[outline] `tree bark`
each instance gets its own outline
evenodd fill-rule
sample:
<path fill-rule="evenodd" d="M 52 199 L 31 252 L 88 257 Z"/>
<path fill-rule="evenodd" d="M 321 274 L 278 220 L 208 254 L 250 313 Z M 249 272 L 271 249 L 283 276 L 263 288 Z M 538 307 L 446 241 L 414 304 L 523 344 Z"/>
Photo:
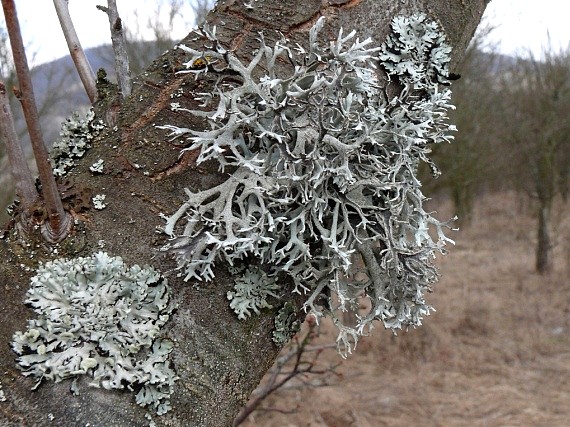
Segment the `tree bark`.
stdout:
<path fill-rule="evenodd" d="M 200 126 L 170 109 L 170 103 L 175 102 L 194 107 L 193 92 L 204 92 L 208 83 L 189 74 L 175 74 L 184 60 L 184 51 L 172 48 L 133 81 L 133 94 L 122 102 L 116 92 L 100 92 L 96 110 L 97 117 L 111 124 L 93 142 L 92 147 L 67 179 L 66 189 L 73 188 L 66 207 L 87 204 L 93 194 L 105 194 L 108 205 L 104 210 L 90 210 L 75 214 L 76 224 L 71 236 L 57 246 L 48 246 L 32 235 L 23 241 L 11 230 L 8 237 L 0 241 L 0 283 L 2 298 L 0 305 L 0 379 L 6 400 L 0 403 L 0 425 L 5 426 L 45 426 L 52 422 L 60 426 L 148 426 L 147 410 L 135 405 L 133 393 L 102 390 L 83 386 L 87 381 L 79 381 L 81 395 L 71 396 L 69 380 L 58 383 L 44 382 L 36 391 L 30 391 L 35 380 L 23 377 L 16 367 L 10 345 L 14 332 L 26 330 L 26 321 L 35 314 L 23 305 L 30 278 L 39 262 L 62 256 L 71 257 L 87 255 L 102 249 L 124 259 L 127 264 L 151 265 L 167 275 L 177 307 L 163 334 L 176 343 L 172 357 L 178 377 L 172 401 L 173 410 L 162 416 L 151 416 L 157 426 L 229 426 L 280 350 L 271 340 L 275 310 L 265 311 L 244 321 L 238 319 L 229 307 L 226 295 L 234 283 L 225 268 L 217 268 L 215 281 L 205 283 L 186 283 L 176 276 L 174 260 L 157 252 L 166 239 L 155 230 L 164 224 L 158 213 L 173 214 L 190 183 L 206 189 L 223 181 L 216 164 L 195 165 L 195 153 L 187 152 L 180 157 L 180 150 L 154 125 L 171 124 L 188 127 Z M 370 36 L 380 45 L 390 30 L 390 21 L 396 15 L 423 12 L 440 23 L 454 49 L 452 67 L 458 62 L 472 36 L 487 3 L 483 0 L 412 0 L 404 1 L 382 0 L 268 0 L 251 2 L 252 8 L 245 8 L 242 0 L 221 0 L 207 18 L 210 26 L 216 25 L 218 39 L 241 59 L 246 61 L 259 46 L 259 31 L 263 33 L 268 46 L 283 33 L 292 43 L 307 44 L 309 30 L 321 15 L 327 18 L 323 36 L 334 40 L 341 26 L 347 32 L 356 29 L 361 40 Z M 99 159 L 105 159 L 104 173 L 94 176 L 88 168 Z M 204 41 L 191 34 L 182 43 L 200 50 Z M 294 303 L 300 308 L 304 299 L 299 296 Z"/>

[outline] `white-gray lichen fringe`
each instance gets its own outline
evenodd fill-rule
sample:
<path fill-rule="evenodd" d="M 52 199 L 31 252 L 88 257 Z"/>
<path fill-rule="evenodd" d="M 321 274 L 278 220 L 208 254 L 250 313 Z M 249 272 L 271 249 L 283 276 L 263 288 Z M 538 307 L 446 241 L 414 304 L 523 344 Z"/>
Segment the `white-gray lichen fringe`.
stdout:
<path fill-rule="evenodd" d="M 2 384 L 0 381 L 0 402 L 5 402 L 7 400 L 6 397 L 4 390 L 2 388 Z"/>

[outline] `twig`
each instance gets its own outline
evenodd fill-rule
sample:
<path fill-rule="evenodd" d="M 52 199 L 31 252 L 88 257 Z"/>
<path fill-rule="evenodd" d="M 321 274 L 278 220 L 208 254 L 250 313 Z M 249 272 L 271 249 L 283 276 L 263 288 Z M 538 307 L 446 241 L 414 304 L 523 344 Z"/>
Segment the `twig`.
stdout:
<path fill-rule="evenodd" d="M 267 397 L 295 378 L 306 374 L 323 375 L 327 373 L 333 372 L 338 365 L 324 369 L 315 369 L 318 359 L 324 350 L 328 348 L 335 348 L 336 344 L 328 345 L 321 345 L 311 346 L 310 344 L 317 335 L 318 326 L 314 323 L 309 323 L 309 329 L 302 339 L 295 337 L 294 342 L 286 352 L 278 358 L 270 372 L 270 376 L 266 383 L 254 391 L 250 400 L 234 420 L 233 427 L 237 427 L 246 420 L 249 415 L 256 410 Z M 285 371 L 285 367 L 292 361 L 293 365 L 290 370 Z M 310 353 L 314 355 L 310 358 L 305 357 Z M 306 382 L 302 380 L 303 384 L 307 384 Z"/>
<path fill-rule="evenodd" d="M 16 193 L 21 203 L 24 210 L 29 210 L 37 201 L 39 196 L 35 187 L 33 178 L 18 138 L 15 128 L 8 97 L 4 83 L 0 81 L 0 134 L 3 138 L 5 143 L 11 170 L 15 183 Z"/>
<path fill-rule="evenodd" d="M 48 215 L 48 220 L 41 232 L 48 241 L 55 242 L 63 240 L 68 233 L 71 226 L 70 216 L 64 211 L 50 163 L 46 146 L 43 139 L 28 65 L 16 10 L 14 0 L 1 0 L 5 18 L 6 26 L 9 37 L 20 89 L 18 97 L 21 103 L 29 134 L 42 188 L 42 192 Z"/>
<path fill-rule="evenodd" d="M 98 5 L 97 8 L 107 14 L 110 22 L 111 38 L 114 51 L 118 86 L 123 98 L 124 98 L 130 95 L 132 88 L 130 73 L 129 63 L 124 32 L 121 18 L 119 16 L 116 4 L 116 0 L 108 0 L 108 7 Z"/>
<path fill-rule="evenodd" d="M 81 80 L 91 103 L 95 103 L 97 96 L 97 91 L 95 81 L 95 75 L 83 50 L 73 24 L 69 11 L 67 0 L 54 0 L 54 4 L 60 23 L 63 32 L 72 58 Z"/>

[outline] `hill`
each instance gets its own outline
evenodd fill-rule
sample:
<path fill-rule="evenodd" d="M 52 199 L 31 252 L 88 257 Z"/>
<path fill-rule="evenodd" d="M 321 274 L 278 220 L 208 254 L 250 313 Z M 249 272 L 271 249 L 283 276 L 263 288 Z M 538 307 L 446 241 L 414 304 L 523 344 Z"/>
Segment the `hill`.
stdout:
<path fill-rule="evenodd" d="M 54 61 L 40 65 L 32 69 L 32 79 L 38 107 L 40 111 L 41 123 L 46 143 L 50 144 L 58 138 L 61 123 L 75 111 L 85 112 L 89 108 L 90 104 L 70 56 L 66 56 Z M 111 45 L 103 45 L 85 50 L 86 56 L 95 72 L 101 68 L 105 69 L 110 80 L 115 79 L 113 51 Z M 162 53 L 163 48 L 153 42 L 137 42 L 131 47 L 140 52 L 144 52 L 149 64 Z"/>

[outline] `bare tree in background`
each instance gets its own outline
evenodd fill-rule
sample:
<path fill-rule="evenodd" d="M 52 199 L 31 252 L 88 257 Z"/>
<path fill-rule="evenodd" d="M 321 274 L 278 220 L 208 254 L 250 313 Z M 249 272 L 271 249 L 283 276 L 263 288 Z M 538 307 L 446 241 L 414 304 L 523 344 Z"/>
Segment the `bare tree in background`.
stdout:
<path fill-rule="evenodd" d="M 7 216 L 6 208 L 13 199 L 15 194 L 12 182 L 12 177 L 9 172 L 8 159 L 4 144 L 0 142 L 0 188 L 4 189 L 0 194 L 0 222 L 3 223 L 7 220 Z M 0 80 L 4 81 L 6 87 L 10 90 L 14 85 L 14 72 L 11 55 L 9 48 L 8 36 L 4 27 L 0 26 Z"/>
<path fill-rule="evenodd" d="M 195 14 L 195 25 L 199 25 L 203 23 L 206 19 L 207 13 L 211 10 L 215 3 L 215 0 L 192 0 L 193 7 Z"/>
<path fill-rule="evenodd" d="M 137 73 L 144 69 L 153 60 L 159 55 L 172 47 L 177 41 L 172 39 L 172 32 L 176 24 L 183 23 L 189 30 L 203 23 L 207 14 L 214 4 L 215 0 L 159 0 L 156 5 L 153 15 L 145 20 L 139 17 L 136 10 L 134 16 L 125 22 L 128 54 L 133 72 Z M 186 6 L 190 6 L 193 12 L 193 19 L 185 15 L 188 10 Z M 143 35 L 149 32 L 153 34 L 152 39 L 143 39 Z"/>
<path fill-rule="evenodd" d="M 59 68 L 56 73 L 54 69 L 46 69 L 42 76 L 42 83 L 46 89 L 36 96 L 38 111 L 42 124 L 50 130 L 54 117 L 48 113 L 55 111 L 58 106 L 67 101 L 69 93 L 65 85 L 65 81 L 62 77 L 75 71 L 71 68 Z M 6 29 L 0 25 L 0 80 L 3 81 L 7 90 L 14 117 L 17 135 L 25 145 L 29 141 L 24 118 L 19 107 L 19 103 L 14 95 L 14 91 L 18 86 Z M 7 208 L 15 199 L 15 194 L 13 190 L 12 179 L 8 166 L 8 160 L 0 136 L 0 189 L 0 223 L 4 223 L 8 217 Z M 37 170 L 30 152 L 26 150 L 32 170 Z M 58 132 L 47 132 L 45 136 L 53 137 Z M 32 78 L 35 78 L 35 71 L 32 69 Z M 59 121 L 65 117 L 57 117 Z M 59 130 L 59 124 L 55 129 Z"/>
<path fill-rule="evenodd" d="M 213 0 L 162 0 L 157 2 L 154 17 L 144 20 L 136 15 L 125 22 L 128 40 L 127 49 L 133 73 L 137 74 L 150 64 L 155 58 L 172 47 L 176 40 L 172 40 L 171 34 L 176 21 L 185 23 L 189 29 L 203 21 L 207 13 L 214 4 Z M 75 71 L 69 63 L 64 70 L 60 65 L 57 69 L 54 62 L 32 70 L 33 76 L 41 71 L 42 90 L 36 94 L 41 123 L 46 135 L 46 139 L 49 144 L 57 140 L 60 129 L 60 123 L 75 111 L 85 111 L 89 103 L 85 96 L 79 97 L 75 94 Z M 0 75 L 8 88 L 17 129 L 18 135 L 24 143 L 28 140 L 24 121 L 11 89 L 17 86 L 14 74 L 6 30 L 0 26 Z M 11 175 L 8 169 L 8 160 L 3 150 L 3 144 L 0 144 L 0 186 L 4 189 L 0 194 L 0 224 L 8 219 L 7 208 L 15 199 Z M 186 5 L 190 5 L 194 11 L 194 19 L 185 16 L 183 12 Z M 150 30 L 154 38 L 150 40 L 142 41 L 142 34 Z M 113 63 L 112 51 L 108 50 L 109 57 L 104 57 L 104 62 Z M 36 168 L 30 156 L 30 167 Z M 114 74 L 111 69 L 109 74 Z"/>
<path fill-rule="evenodd" d="M 503 108 L 505 113 L 504 134 L 511 152 L 511 165 L 516 165 L 514 176 L 521 190 L 537 201 L 537 228 L 536 271 L 543 273 L 547 272 L 552 268 L 551 251 L 555 243 L 551 233 L 553 204 L 557 196 L 566 194 L 568 186 L 568 165 L 570 157 L 570 123 L 568 119 L 570 112 L 570 51 L 555 52 L 551 47 L 545 51 L 541 60 L 532 56 L 518 59 L 516 65 L 503 82 L 502 92 Z"/>
<path fill-rule="evenodd" d="M 459 224 L 464 225 L 470 222 L 477 193 L 484 185 L 495 185 L 492 181 L 497 174 L 495 168 L 497 164 L 493 146 L 496 147 L 497 137 L 495 130 L 501 105 L 496 101 L 499 96 L 497 89 L 497 74 L 501 68 L 500 59 L 493 51 L 493 47 L 487 45 L 487 36 L 493 29 L 487 25 L 483 25 L 478 30 L 458 67 L 460 78 L 453 86 L 453 101 L 456 108 L 450 115 L 458 130 L 453 144 L 434 147 L 434 157 L 442 172 L 442 176 L 435 180 L 425 180 L 430 190 L 443 192 L 451 196 Z"/>
<path fill-rule="evenodd" d="M 138 13 L 135 11 L 134 17 L 126 23 L 128 46 L 128 54 L 134 74 L 144 69 L 159 54 L 171 48 L 173 41 L 171 37 L 172 30 L 176 20 L 184 20 L 182 13 L 185 0 L 163 0 L 157 2 L 153 16 L 145 21 L 138 17 Z M 142 34 L 149 29 L 153 34 L 153 40 L 149 41 L 143 41 Z M 166 20 L 160 18 L 166 16 Z"/>

